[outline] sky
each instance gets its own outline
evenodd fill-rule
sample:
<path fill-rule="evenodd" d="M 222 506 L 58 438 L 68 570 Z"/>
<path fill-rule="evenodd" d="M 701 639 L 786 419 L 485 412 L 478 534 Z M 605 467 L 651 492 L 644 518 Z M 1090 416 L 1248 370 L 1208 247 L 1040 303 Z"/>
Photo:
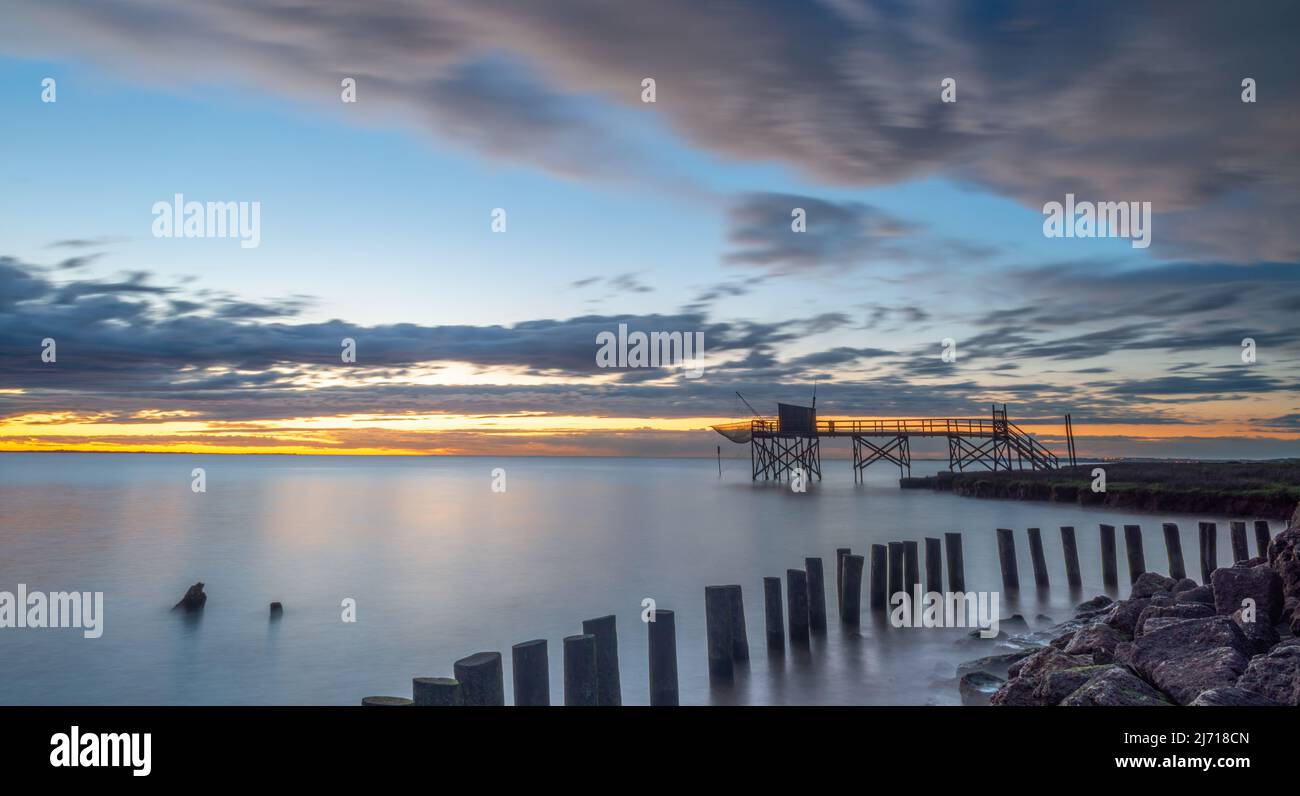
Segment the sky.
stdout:
<path fill-rule="evenodd" d="M 537 2 L 9 0 L 0 42 L 0 451 L 92 450 L 324 453 L 713 456 L 747 454 L 706 429 L 750 414 L 735 392 L 768 415 L 779 401 L 816 403 L 822 417 L 985 417 L 992 402 L 1059 452 L 1066 412 L 1072 413 L 1080 456 L 1273 457 L 1300 455 L 1300 84 L 1300 5 L 863 2 Z M 599 367 L 599 334 L 627 329 L 703 335 L 702 370 Z M 245 248 L 235 237 L 156 237 L 155 202 L 258 202 L 259 245 Z M 1150 203 L 1149 247 L 1122 237 L 1047 237 L 1044 204 L 1079 201 Z M 355 362 L 340 357 L 343 338 L 355 341 Z M 344 80 L 355 80 L 355 102 L 342 101 Z"/>

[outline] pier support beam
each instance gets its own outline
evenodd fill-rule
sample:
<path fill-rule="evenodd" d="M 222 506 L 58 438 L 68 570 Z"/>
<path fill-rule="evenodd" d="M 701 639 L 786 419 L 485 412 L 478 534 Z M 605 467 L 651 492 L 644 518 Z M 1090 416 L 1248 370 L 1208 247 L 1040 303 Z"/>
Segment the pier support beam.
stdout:
<path fill-rule="evenodd" d="M 512 650 L 513 692 L 515 706 L 550 706 L 549 665 L 546 639 L 537 639 L 513 645 Z"/>
<path fill-rule="evenodd" d="M 1029 545 L 1031 556 L 1031 561 L 1034 573 L 1036 588 L 1048 588 L 1050 585 L 1048 572 L 1040 529 L 1036 528 L 1028 528 L 1028 535 Z"/>
<path fill-rule="evenodd" d="M 785 636 L 781 579 L 777 577 L 764 577 L 764 600 L 766 636 L 768 649 L 772 651 L 783 650 L 785 645 L 784 640 Z"/>
<path fill-rule="evenodd" d="M 502 658 L 499 652 L 480 652 L 456 661 L 453 666 L 455 678 L 460 682 L 465 706 L 501 706 L 505 705 Z"/>
<path fill-rule="evenodd" d="M 597 694 L 597 704 L 604 706 L 621 706 L 621 685 L 619 667 L 616 620 L 614 614 L 594 619 L 585 620 L 582 625 L 584 634 L 592 635 L 596 638 Z"/>
<path fill-rule="evenodd" d="M 1108 588 L 1115 588 L 1118 584 L 1116 546 L 1116 534 L 1114 526 L 1105 524 L 1100 524 L 1100 546 L 1102 561 L 1103 584 Z"/>
<path fill-rule="evenodd" d="M 887 546 L 874 543 L 871 547 L 870 570 L 870 597 L 869 606 L 872 611 L 884 611 L 888 605 Z"/>
<path fill-rule="evenodd" d="M 1203 584 L 1207 585 L 1211 584 L 1211 574 L 1217 567 L 1217 527 L 1215 522 L 1199 522 L 1200 559 Z"/>
<path fill-rule="evenodd" d="M 863 555 L 847 555 L 844 560 L 844 585 L 840 608 L 841 622 L 847 625 L 856 626 L 860 624 L 861 599 L 861 589 L 864 561 Z"/>
<path fill-rule="evenodd" d="M 809 625 L 809 603 L 807 574 L 802 570 L 788 569 L 786 575 L 787 585 L 787 608 L 790 646 L 808 647 L 810 642 Z"/>
<path fill-rule="evenodd" d="M 581 634 L 563 638 L 564 702 L 565 706 L 597 706 L 598 702 L 597 648 L 595 635 Z"/>
<path fill-rule="evenodd" d="M 1126 555 L 1130 576 L 1130 584 L 1135 583 L 1140 576 L 1146 571 L 1141 529 L 1140 525 L 1125 525 L 1124 529 L 1126 548 Z"/>

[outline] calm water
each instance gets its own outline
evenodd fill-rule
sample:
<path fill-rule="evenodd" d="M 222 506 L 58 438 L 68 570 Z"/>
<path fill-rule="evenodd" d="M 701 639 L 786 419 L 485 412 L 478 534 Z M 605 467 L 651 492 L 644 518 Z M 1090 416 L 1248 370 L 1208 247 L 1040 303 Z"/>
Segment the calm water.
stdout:
<path fill-rule="evenodd" d="M 0 454 L 0 590 L 104 591 L 104 635 L 86 640 L 77 629 L 0 629 L 0 704 L 120 703 L 169 704 L 353 704 L 367 694 L 409 695 L 411 676 L 450 676 L 453 660 L 480 650 L 503 651 L 509 693 L 511 644 L 539 637 L 550 641 L 553 702 L 562 702 L 560 638 L 580 631 L 582 619 L 613 613 L 618 617 L 624 703 L 647 704 L 646 633 L 638 618 L 643 597 L 676 610 L 681 697 L 687 704 L 957 704 L 955 664 L 997 649 L 958 630 L 900 630 L 864 621 L 860 634 L 840 630 L 834 607 L 834 550 L 842 545 L 864 554 L 870 544 L 963 530 L 968 590 L 999 588 L 994 528 L 1016 528 L 1022 583 L 1033 584 L 1024 528 L 1042 526 L 1054 583 L 1065 582 L 1057 525 L 1076 525 L 1086 588 L 1078 595 L 1059 585 L 1041 598 L 1031 587 L 1014 603 L 1003 597 L 1002 613 L 1068 618 L 1072 604 L 1101 591 L 1097 523 L 1144 525 L 1148 568 L 1166 570 L 1160 521 L 1179 522 L 1189 571 L 1196 570 L 1196 520 L 1218 520 L 1220 558 L 1228 557 L 1227 517 L 1138 515 L 1044 503 L 988 501 L 897 488 L 897 470 L 878 465 L 865 486 L 854 486 L 848 462 L 826 460 L 825 480 L 805 494 L 749 482 L 748 458 L 725 461 L 721 479 L 712 460 L 433 458 L 42 454 Z M 807 651 L 768 657 L 764 645 L 761 579 L 801 565 L 806 555 L 825 559 L 830 630 Z M 742 583 L 753 660 L 729 688 L 709 686 L 702 617 L 705 585 Z M 191 583 L 206 582 L 208 606 L 196 622 L 168 611 Z M 193 467 L 207 468 L 207 493 L 190 491 Z M 357 600 L 357 622 L 342 623 L 340 602 Z M 506 469 L 507 492 L 493 493 L 491 470 Z M 282 621 L 268 622 L 268 604 L 279 599 L 286 607 Z M 939 470 L 939 462 L 914 465 L 917 475 Z M 1121 531 L 1119 568 L 1126 572 Z"/>

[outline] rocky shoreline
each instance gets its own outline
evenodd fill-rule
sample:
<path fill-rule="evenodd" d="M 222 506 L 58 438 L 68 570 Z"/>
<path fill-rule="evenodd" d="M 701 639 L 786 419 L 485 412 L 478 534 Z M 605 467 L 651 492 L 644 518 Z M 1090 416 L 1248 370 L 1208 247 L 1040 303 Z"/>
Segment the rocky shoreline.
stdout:
<path fill-rule="evenodd" d="M 1286 519 L 1295 503 L 1290 494 L 1258 494 L 1149 485 L 1113 484 L 1106 492 L 1093 492 L 1086 483 L 1052 481 L 1041 475 L 1034 477 L 1019 473 L 942 473 L 934 476 L 900 478 L 900 488 L 948 491 L 961 496 L 989 499 L 1046 501 L 1147 512 L 1259 517 L 1273 519 Z"/>
<path fill-rule="evenodd" d="M 1133 585 L 1129 599 L 1114 601 L 1102 595 L 1080 605 L 1076 617 L 1044 634 L 1046 643 L 1023 636 L 1019 643 L 1025 648 L 977 660 L 958 668 L 963 704 L 1062 706 L 1097 705 L 1137 706 L 1146 705 L 1300 705 L 1300 509 L 1298 505 L 1287 529 L 1271 541 L 1267 555 L 1214 570 L 1209 584 L 1199 585 L 1188 577 L 1178 581 L 1153 572 L 1143 573 Z"/>

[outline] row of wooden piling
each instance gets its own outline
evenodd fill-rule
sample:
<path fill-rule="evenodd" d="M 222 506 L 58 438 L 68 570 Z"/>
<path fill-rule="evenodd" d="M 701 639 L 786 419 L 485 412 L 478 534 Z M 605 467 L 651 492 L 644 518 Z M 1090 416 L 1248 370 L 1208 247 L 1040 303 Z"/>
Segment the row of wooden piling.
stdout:
<path fill-rule="evenodd" d="M 563 638 L 563 704 L 582 706 L 621 706 L 621 688 L 616 621 L 613 615 L 583 621 L 582 633 Z M 362 704 L 369 706 L 504 706 L 505 688 L 501 653 L 497 652 L 480 652 L 456 661 L 453 666 L 454 677 L 415 677 L 412 682 L 412 698 L 381 696 L 363 698 Z M 674 611 L 660 609 L 653 612 L 648 622 L 650 705 L 678 705 L 679 698 Z M 535 639 L 512 646 L 513 704 L 517 706 L 550 706 L 550 672 L 547 640 Z M 743 612 L 737 586 L 736 605 Z"/>
<path fill-rule="evenodd" d="M 871 545 L 869 572 L 865 556 L 853 554 L 850 548 L 836 548 L 836 603 L 841 623 L 852 627 L 861 623 L 863 575 L 869 576 L 868 604 L 873 611 L 888 610 L 888 595 L 901 591 L 912 592 L 913 586 L 921 584 L 919 546 L 914 540 Z M 763 577 L 765 634 L 768 650 L 783 650 L 788 636 L 790 646 L 808 647 L 811 635 L 827 631 L 826 589 L 823 562 L 820 557 L 807 557 L 803 569 L 786 570 L 784 601 L 780 576 Z M 748 660 L 749 652 L 745 628 L 742 589 L 736 585 L 706 587 L 706 633 L 710 674 L 715 677 L 732 677 L 736 661 Z M 961 533 L 925 538 L 925 590 L 942 592 L 944 564 L 946 558 L 949 590 L 960 591 L 965 589 L 964 564 Z"/>
<path fill-rule="evenodd" d="M 1020 586 L 1014 534 L 1011 529 L 997 529 L 997 544 L 1004 590 L 1018 590 Z M 1114 525 L 1100 524 L 1101 567 L 1103 583 L 1110 588 L 1118 585 L 1116 530 Z M 1199 526 L 1200 560 L 1202 582 L 1208 584 L 1212 573 L 1217 567 L 1217 524 L 1212 522 L 1200 522 Z M 1123 525 L 1130 583 L 1135 582 L 1146 569 L 1141 525 Z M 1179 529 L 1176 523 L 1163 523 L 1162 529 L 1166 546 L 1169 576 L 1181 580 L 1186 574 Z M 1060 530 L 1068 585 L 1077 589 L 1082 585 L 1074 526 L 1061 526 Z M 1028 528 L 1027 533 L 1035 584 L 1039 588 L 1050 587 L 1050 579 L 1039 528 Z M 1230 525 L 1234 563 L 1249 560 L 1246 522 L 1234 521 Z M 1272 535 L 1268 521 L 1257 520 L 1254 527 L 1258 556 L 1266 556 Z"/>

